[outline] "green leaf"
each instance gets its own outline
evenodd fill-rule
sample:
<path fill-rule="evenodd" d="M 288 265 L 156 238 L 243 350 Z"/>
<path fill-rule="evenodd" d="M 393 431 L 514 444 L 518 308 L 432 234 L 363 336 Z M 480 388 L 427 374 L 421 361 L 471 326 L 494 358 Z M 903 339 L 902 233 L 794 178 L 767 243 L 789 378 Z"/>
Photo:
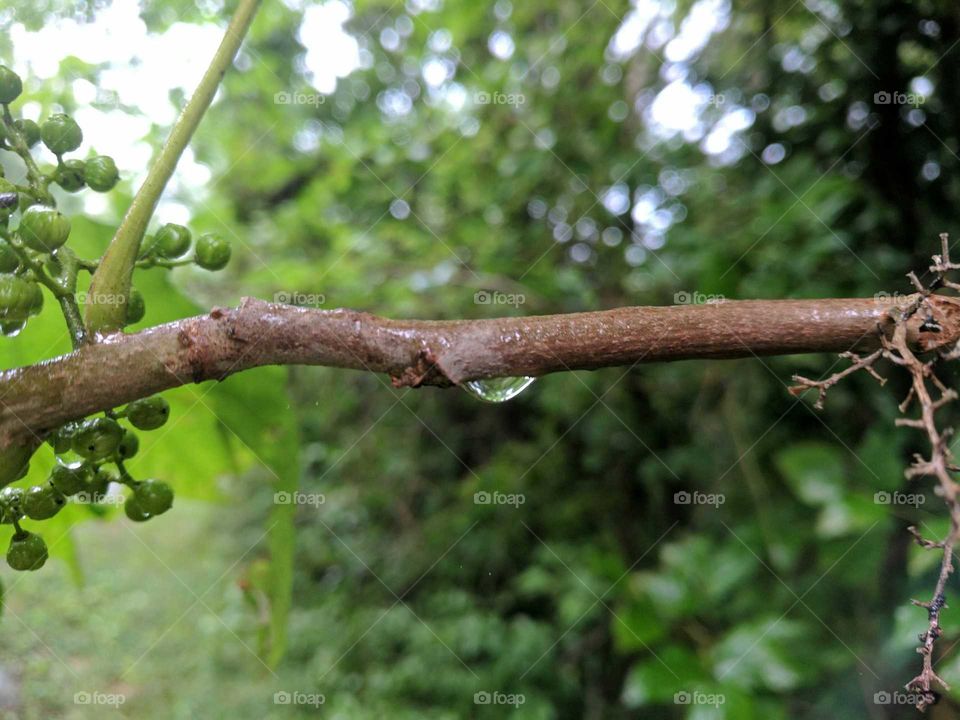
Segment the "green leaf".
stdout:
<path fill-rule="evenodd" d="M 785 692 L 810 683 L 816 676 L 824 661 L 818 658 L 819 648 L 812 628 L 805 623 L 783 617 L 768 617 L 737 626 L 713 648 L 712 655 L 715 676 L 719 680 L 748 689 L 764 688 L 779 692 Z"/>
<path fill-rule="evenodd" d="M 679 645 L 670 645 L 656 653 L 655 657 L 649 657 L 635 664 L 630 670 L 624 684 L 623 701 L 630 709 L 657 703 L 673 702 L 675 693 L 688 692 L 708 681 L 708 676 L 699 659 L 689 650 Z"/>
<path fill-rule="evenodd" d="M 842 497 L 843 491 L 844 468 L 842 460 L 844 451 L 834 445 L 815 442 L 803 442 L 792 444 L 775 455 L 774 461 L 779 471 L 795 495 L 804 503 L 815 506 L 837 501 Z"/>
<path fill-rule="evenodd" d="M 231 378 L 211 391 L 211 403 L 226 430 L 255 458 L 255 462 L 267 471 L 274 493 L 293 493 L 298 489 L 300 468 L 299 455 L 299 441 L 295 416 L 291 411 L 286 388 L 289 371 L 283 368 L 260 368 L 244 378 Z M 273 667 L 280 661 L 286 649 L 288 620 L 292 602 L 292 590 L 296 536 L 294 522 L 296 504 L 274 502 L 267 519 L 266 535 L 270 554 L 270 596 L 271 618 L 269 647 L 266 654 L 267 663 Z"/>

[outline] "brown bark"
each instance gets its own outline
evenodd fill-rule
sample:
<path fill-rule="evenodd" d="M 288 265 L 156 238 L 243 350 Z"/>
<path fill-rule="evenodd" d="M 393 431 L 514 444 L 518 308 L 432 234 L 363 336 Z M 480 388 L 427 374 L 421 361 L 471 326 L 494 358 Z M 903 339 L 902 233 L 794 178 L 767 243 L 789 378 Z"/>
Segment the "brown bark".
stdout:
<path fill-rule="evenodd" d="M 697 358 L 725 358 L 872 349 L 879 346 L 880 329 L 890 326 L 891 300 L 851 299 L 729 301 L 715 304 L 660 307 L 630 307 L 598 312 L 482 320 L 428 321 L 389 320 L 353 310 L 311 310 L 247 299 L 236 309 L 215 309 L 211 313 L 159 326 L 134 334 L 113 334 L 76 351 L 41 364 L 0 372 L 0 451 L 19 445 L 30 445 L 61 424 L 178 385 L 225 377 L 261 365 L 310 364 L 389 373 L 396 386 L 457 385 L 468 380 L 502 376 L 541 375 L 552 372 Z M 920 351 L 948 345 L 960 339 L 960 301 L 934 295 L 929 299 L 935 317 L 911 319 L 909 341 Z"/>

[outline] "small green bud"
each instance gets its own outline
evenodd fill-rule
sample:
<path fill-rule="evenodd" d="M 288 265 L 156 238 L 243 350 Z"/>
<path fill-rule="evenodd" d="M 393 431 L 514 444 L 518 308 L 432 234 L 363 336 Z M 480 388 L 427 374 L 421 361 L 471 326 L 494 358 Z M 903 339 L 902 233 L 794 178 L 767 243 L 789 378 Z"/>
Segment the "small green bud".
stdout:
<path fill-rule="evenodd" d="M 13 71 L 8 67 L 0 65 L 0 103 L 4 104 L 8 104 L 14 101 L 22 92 L 23 87 L 21 78 Z"/>
<path fill-rule="evenodd" d="M 6 556 L 7 563 L 12 569 L 22 571 L 35 571 L 42 567 L 48 558 L 48 552 L 46 544 L 40 536 L 29 532 L 24 531 L 14 535 L 9 546 Z"/>
<path fill-rule="evenodd" d="M 117 422 L 109 418 L 103 417 L 89 418 L 82 423 L 73 437 L 72 442 L 73 450 L 83 457 L 93 460 L 102 459 L 112 454 L 117 448 L 123 436 L 123 430 Z"/>
<path fill-rule="evenodd" d="M 44 520 L 55 516 L 66 503 L 63 495 L 54 487 L 48 483 L 42 486 L 33 486 L 26 491 L 22 505 L 24 514 L 34 520 Z"/>
<path fill-rule="evenodd" d="M 9 274 L 2 274 L 0 278 L 0 321 L 7 323 L 19 323 L 24 322 L 31 316 L 36 314 L 42 309 L 43 295 L 37 283 L 25 279 L 21 277 Z"/>
<path fill-rule="evenodd" d="M 86 161 L 85 168 L 85 179 L 90 188 L 98 192 L 107 192 L 113 189 L 119 180 L 119 172 L 113 159 L 107 156 L 96 156 Z"/>
<path fill-rule="evenodd" d="M 148 479 L 137 485 L 134 490 L 134 498 L 141 509 L 151 516 L 160 515 L 171 508 L 174 500 L 174 493 L 171 487 L 166 483 L 158 480 Z"/>
<path fill-rule="evenodd" d="M 77 149 L 82 143 L 83 134 L 78 124 L 66 114 L 59 113 L 52 116 L 41 125 L 41 138 L 46 146 L 57 156 Z"/>
<path fill-rule="evenodd" d="M 137 435 L 126 428 L 117 450 L 119 457 L 123 459 L 127 459 L 136 455 L 139 449 L 139 441 Z"/>
<path fill-rule="evenodd" d="M 82 189 L 85 185 L 85 162 L 78 160 L 73 159 L 65 161 L 56 171 L 55 180 L 66 192 L 76 192 Z"/>
<path fill-rule="evenodd" d="M 22 216 L 18 231 L 23 242 L 31 248 L 40 252 L 51 252 L 62 246 L 68 239 L 71 228 L 70 220 L 54 208 L 38 205 L 34 205 L 25 210 Z"/>
<path fill-rule="evenodd" d="M 163 258 L 173 259 L 182 256 L 189 248 L 192 236 L 188 228 L 177 224 L 169 223 L 160 228 L 156 235 L 152 249 Z"/>
<path fill-rule="evenodd" d="M 35 121 L 28 119 L 19 119 L 14 122 L 15 128 L 21 133 L 28 147 L 33 147 L 41 140 L 41 131 L 40 127 Z"/>
<path fill-rule="evenodd" d="M 231 246 L 228 240 L 217 234 L 209 233 L 201 236 L 197 241 L 195 252 L 195 261 L 198 266 L 211 271 L 219 270 L 226 266 L 231 256 Z"/>
<path fill-rule="evenodd" d="M 126 324 L 129 325 L 139 322 L 145 315 L 145 301 L 141 292 L 135 288 L 131 286 L 127 300 L 126 311 Z"/>
<path fill-rule="evenodd" d="M 0 273 L 11 273 L 19 267 L 19 257 L 7 241 L 0 238 Z"/>
<path fill-rule="evenodd" d="M 124 510 L 127 517 L 134 522 L 143 522 L 150 519 L 150 515 L 141 507 L 137 500 L 136 496 L 129 496 L 124 503 Z"/>
<path fill-rule="evenodd" d="M 159 396 L 155 396 L 137 400 L 130 403 L 125 410 L 125 415 L 132 425 L 138 429 L 145 430 L 152 430 L 160 427 L 165 424 L 169 416 L 169 405 L 166 400 Z"/>
<path fill-rule="evenodd" d="M 81 464 L 65 465 L 58 463 L 51 472 L 50 483 L 60 493 L 65 496 L 70 496 L 79 492 L 85 488 L 87 484 L 87 478 L 89 474 L 87 467 Z"/>

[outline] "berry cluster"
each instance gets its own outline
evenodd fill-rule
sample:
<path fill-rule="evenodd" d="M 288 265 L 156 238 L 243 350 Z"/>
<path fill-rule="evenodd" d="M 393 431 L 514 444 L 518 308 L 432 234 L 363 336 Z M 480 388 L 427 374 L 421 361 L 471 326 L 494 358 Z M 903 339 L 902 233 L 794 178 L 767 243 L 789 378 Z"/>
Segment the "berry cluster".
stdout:
<path fill-rule="evenodd" d="M 31 317 L 39 313 L 43 305 L 42 287 L 47 288 L 62 307 L 69 323 L 78 325 L 77 276 L 80 271 L 95 273 L 100 261 L 80 258 L 67 246 L 71 230 L 70 220 L 56 209 L 56 203 L 50 189 L 53 184 L 68 192 L 77 192 L 86 187 L 98 192 L 109 192 L 119 181 L 119 173 L 113 158 L 97 154 L 84 160 L 63 157 L 81 146 L 84 134 L 75 120 L 64 113 L 53 114 L 41 124 L 28 119 L 14 119 L 9 105 L 21 96 L 23 87 L 21 78 L 7 67 L 0 66 L 0 149 L 18 154 L 26 167 L 25 177 L 17 183 L 6 178 L 0 166 L 0 332 L 11 337 L 19 333 Z M 231 253 L 230 242 L 216 234 L 203 234 L 194 243 L 190 231 L 181 225 L 168 224 L 144 239 L 137 264 L 140 268 L 177 266 L 193 263 L 206 270 L 220 270 L 228 263 Z M 145 310 L 143 296 L 132 287 L 126 299 L 126 322 L 131 325 L 143 318 Z M 33 156 L 33 149 L 41 144 L 56 157 L 56 166 L 41 167 Z M 19 223 L 11 229 L 10 224 L 18 214 Z M 76 336 L 84 331 L 81 327 L 72 327 Z"/>
<path fill-rule="evenodd" d="M 73 193 L 85 188 L 104 193 L 116 187 L 120 175 L 112 158 L 96 154 L 84 160 L 64 157 L 81 146 L 84 134 L 76 121 L 64 113 L 53 114 L 41 124 L 13 116 L 10 105 L 22 95 L 23 80 L 8 67 L 0 66 L 0 149 L 19 155 L 25 170 L 19 180 L 7 179 L 0 165 L 0 333 L 13 337 L 43 308 L 45 288 L 61 307 L 76 348 L 88 340 L 78 303 L 77 280 L 80 272 L 95 273 L 101 261 L 80 258 L 69 247 L 71 220 L 57 210 L 51 186 Z M 6 555 L 9 566 L 17 570 L 37 570 L 47 561 L 47 546 L 41 537 L 20 527 L 22 518 L 39 521 L 54 517 L 72 497 L 100 512 L 108 497 L 110 483 L 126 485 L 131 491 L 123 503 L 126 516 L 134 521 L 143 521 L 167 511 L 173 505 L 173 490 L 166 483 L 151 479 L 139 481 L 132 477 L 123 463 L 137 453 L 140 445 L 134 430 L 152 430 L 166 423 L 170 407 L 161 397 L 150 397 L 81 421 L 69 423 L 50 432 L 46 438 L 56 457 L 56 464 L 45 484 L 27 488 L 8 486 L 0 490 L 0 523 L 14 526 L 14 534 Z M 217 234 L 204 234 L 194 241 L 188 228 L 169 223 L 144 239 L 136 264 L 140 268 L 169 267 L 193 263 L 207 270 L 219 270 L 229 263 L 231 244 Z M 133 324 L 144 318 L 144 297 L 132 286 L 126 296 L 126 324 Z M 56 158 L 56 165 L 41 166 L 32 154 L 41 144 Z M 27 476 L 28 463 L 20 470 L 17 480 Z"/>
<path fill-rule="evenodd" d="M 45 484 L 24 488 L 9 486 L 0 490 L 0 523 L 13 524 L 15 531 L 6 555 L 8 564 L 15 570 L 37 570 L 47 561 L 47 546 L 40 536 L 22 529 L 19 522 L 24 516 L 32 520 L 46 520 L 56 515 L 72 497 L 91 505 L 102 504 L 107 501 L 110 482 L 121 483 L 133 491 L 124 501 L 125 514 L 133 521 L 141 522 L 167 511 L 172 506 L 174 495 L 172 488 L 166 482 L 150 479 L 140 481 L 133 479 L 123 462 L 137 454 L 140 442 L 133 430 L 123 427 L 119 421 L 124 420 L 137 430 L 151 430 L 161 427 L 169 418 L 169 405 L 164 399 L 155 396 L 132 402 L 123 409 L 64 426 L 46 438 L 57 457 L 57 463 Z M 116 471 L 106 468 L 107 463 L 115 465 Z"/>

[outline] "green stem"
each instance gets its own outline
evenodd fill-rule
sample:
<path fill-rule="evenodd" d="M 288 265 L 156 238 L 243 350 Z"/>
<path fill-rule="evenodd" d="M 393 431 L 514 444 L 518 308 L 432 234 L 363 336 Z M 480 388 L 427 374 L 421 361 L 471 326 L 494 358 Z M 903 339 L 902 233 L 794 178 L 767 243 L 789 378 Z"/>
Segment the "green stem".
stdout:
<path fill-rule="evenodd" d="M 78 348 L 86 342 L 87 337 L 80 311 L 75 299 L 72 295 L 57 297 L 59 303 L 71 336 L 71 341 L 74 349 Z"/>
<path fill-rule="evenodd" d="M 92 301 L 86 305 L 86 324 L 91 333 L 119 330 L 124 324 L 126 313 L 126 299 L 129 293 L 133 271 L 143 237 L 161 195 L 173 173 L 179 159 L 209 106 L 251 23 L 261 0 L 240 0 L 236 11 L 227 28 L 222 41 L 194 94 L 177 120 L 166 143 L 133 201 L 93 276 L 90 290 Z"/>
<path fill-rule="evenodd" d="M 21 133 L 16 127 L 8 105 L 3 105 L 2 119 L 6 136 L 11 142 L 11 149 L 19 155 L 25 164 L 29 180 L 33 190 L 40 191 L 42 195 L 41 200 L 47 204 L 54 205 L 54 200 L 48 190 L 49 182 L 43 175 L 32 156 L 29 148 Z"/>
<path fill-rule="evenodd" d="M 143 269 L 147 269 L 156 267 L 167 268 L 172 268 L 190 265 L 194 263 L 194 257 L 192 254 L 186 257 L 175 260 L 170 260 L 154 257 L 144 259 L 136 261 L 136 267 Z"/>

